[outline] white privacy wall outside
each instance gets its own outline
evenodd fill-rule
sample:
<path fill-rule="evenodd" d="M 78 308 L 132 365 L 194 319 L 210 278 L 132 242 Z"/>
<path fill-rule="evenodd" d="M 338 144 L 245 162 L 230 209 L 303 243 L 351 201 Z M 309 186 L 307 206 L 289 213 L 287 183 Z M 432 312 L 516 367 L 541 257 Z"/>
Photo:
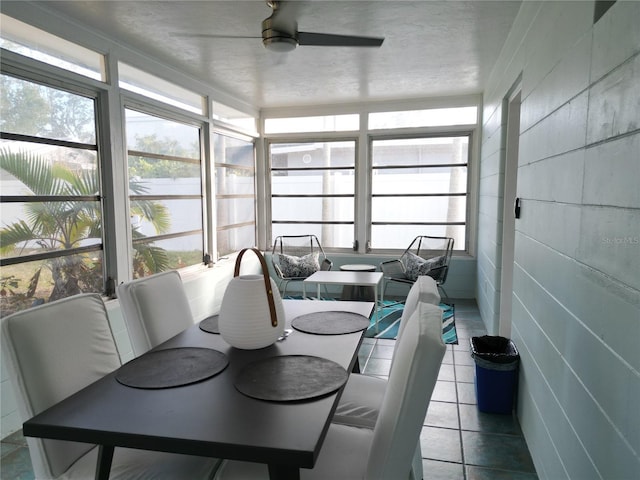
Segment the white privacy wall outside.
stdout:
<path fill-rule="evenodd" d="M 498 334 L 499 306 L 500 289 L 502 221 L 503 133 L 502 101 L 521 74 L 522 100 L 517 196 L 522 199 L 521 219 L 516 220 L 512 326 L 511 335 L 522 356 L 517 412 L 540 479 L 640 479 L 640 202 L 640 2 L 617 1 L 594 26 L 593 19 L 594 2 L 524 2 L 485 92 L 480 180 L 477 297 L 483 319 L 490 333 Z"/>

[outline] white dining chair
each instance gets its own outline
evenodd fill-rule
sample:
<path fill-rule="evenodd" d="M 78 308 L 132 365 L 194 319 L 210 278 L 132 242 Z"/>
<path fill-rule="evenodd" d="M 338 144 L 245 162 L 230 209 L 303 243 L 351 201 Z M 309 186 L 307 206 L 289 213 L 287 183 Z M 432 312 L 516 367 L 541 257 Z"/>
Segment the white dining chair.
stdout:
<path fill-rule="evenodd" d="M 351 374 L 342 395 L 334 417 L 334 422 L 373 428 L 375 425 L 387 385 L 387 380 L 364 374 Z M 422 276 L 416 281 L 411 288 L 407 297 L 401 318 L 397 340 L 401 338 L 408 321 L 421 303 L 435 305 L 440 304 L 440 297 L 435 280 L 427 276 Z M 401 346 L 400 342 L 395 342 L 389 376 L 394 368 L 394 361 L 397 349 Z"/>
<path fill-rule="evenodd" d="M 22 421 L 25 421 L 118 368 L 121 364 L 103 300 L 96 294 L 82 294 L 12 314 L 2 319 L 2 357 L 15 393 Z M 172 480 L 177 478 L 206 479 L 212 478 L 219 463 L 218 459 L 117 448 L 114 452 L 110 479 L 155 479 Z M 36 479 L 95 479 L 98 448 L 90 444 L 26 437 Z"/>
<path fill-rule="evenodd" d="M 378 417 L 388 383 L 386 379 L 363 374 L 351 374 L 342 395 L 332 422 L 347 425 L 374 428 Z M 421 276 L 412 286 L 406 299 L 400 323 L 397 339 L 401 338 L 407 323 L 420 304 L 439 305 L 441 300 L 435 280 L 428 276 Z M 419 441 L 415 449 L 412 472 L 413 478 L 418 479 L 422 478 L 422 455 Z M 396 341 L 389 376 L 393 370 L 396 352 L 401 346 L 400 342 Z"/>
<path fill-rule="evenodd" d="M 118 285 L 116 290 L 131 342 L 134 355 L 138 356 L 181 332 L 194 324 L 194 320 L 180 275 L 177 271 L 171 270 L 135 280 Z"/>
<path fill-rule="evenodd" d="M 314 469 L 300 469 L 301 480 L 353 480 L 358 479 L 375 480 L 380 479 L 397 480 L 410 478 L 413 454 L 418 441 L 429 402 L 435 385 L 445 349 L 441 334 L 441 321 L 442 313 L 439 307 L 421 302 L 407 323 L 404 335 L 398 340 L 399 346 L 396 352 L 395 366 L 389 380 L 374 429 L 331 423 Z M 224 460 L 216 475 L 216 480 L 247 480 L 268 478 L 268 468 L 262 464 Z"/>

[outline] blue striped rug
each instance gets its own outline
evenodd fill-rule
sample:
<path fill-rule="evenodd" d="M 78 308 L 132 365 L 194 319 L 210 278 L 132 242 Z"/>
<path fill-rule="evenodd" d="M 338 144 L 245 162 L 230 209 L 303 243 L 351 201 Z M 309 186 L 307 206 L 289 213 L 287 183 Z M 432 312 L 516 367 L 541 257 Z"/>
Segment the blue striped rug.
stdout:
<path fill-rule="evenodd" d="M 381 339 L 396 339 L 404 306 L 405 304 L 385 301 L 385 305 L 382 311 L 382 318 L 378 325 L 378 333 L 376 333 L 375 318 L 375 313 L 372 314 L 372 321 L 370 326 L 365 333 L 365 337 Z M 457 332 L 455 325 L 455 306 L 441 303 L 439 306 L 443 311 L 443 340 L 445 344 L 458 344 Z"/>
<path fill-rule="evenodd" d="M 400 319 L 405 305 L 401 302 L 385 301 L 382 313 L 383 318 L 379 322 L 378 334 L 376 333 L 375 322 L 375 312 L 372 313 L 370 326 L 365 333 L 365 337 L 383 339 L 396 339 L 400 323 Z M 458 344 L 458 339 L 455 324 L 455 308 L 454 304 L 446 304 L 442 303 L 438 306 L 443 310 L 443 340 L 445 344 Z M 302 296 L 286 296 L 285 299 L 302 299 Z M 335 299 L 322 299 L 332 301 Z"/>

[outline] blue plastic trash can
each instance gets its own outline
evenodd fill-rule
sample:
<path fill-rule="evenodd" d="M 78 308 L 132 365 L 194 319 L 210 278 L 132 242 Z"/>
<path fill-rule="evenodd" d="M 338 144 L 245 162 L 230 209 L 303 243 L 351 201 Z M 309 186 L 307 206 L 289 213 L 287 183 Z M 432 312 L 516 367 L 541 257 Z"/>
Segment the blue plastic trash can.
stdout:
<path fill-rule="evenodd" d="M 475 386 L 478 409 L 482 412 L 504 414 L 512 414 L 517 388 L 519 359 L 519 354 L 513 341 L 504 337 L 484 335 L 484 336 L 471 338 L 471 354 L 475 362 Z"/>

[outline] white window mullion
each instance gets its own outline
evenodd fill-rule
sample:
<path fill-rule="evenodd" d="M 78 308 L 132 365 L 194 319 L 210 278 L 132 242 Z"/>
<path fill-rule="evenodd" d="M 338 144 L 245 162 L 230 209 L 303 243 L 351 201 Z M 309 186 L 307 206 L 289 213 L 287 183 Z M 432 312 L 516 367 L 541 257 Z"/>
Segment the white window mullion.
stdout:
<path fill-rule="evenodd" d="M 105 269 L 108 282 L 114 284 L 106 286 L 110 288 L 132 278 L 131 265 L 131 238 L 129 216 L 126 145 L 124 137 L 124 110 L 117 89 L 110 89 L 107 93 L 101 96 L 101 104 L 105 104 L 106 108 L 101 108 L 99 114 L 99 121 L 101 130 L 104 134 L 101 139 L 101 148 L 103 163 L 105 250 Z M 111 294 L 116 292 L 107 292 Z"/>
<path fill-rule="evenodd" d="M 358 139 L 357 150 L 356 181 L 355 239 L 357 243 L 357 253 L 367 253 L 367 247 L 370 236 L 371 202 L 369 202 L 370 194 L 370 159 L 368 139 L 366 128 L 367 115 L 361 115 L 361 128 Z"/>

